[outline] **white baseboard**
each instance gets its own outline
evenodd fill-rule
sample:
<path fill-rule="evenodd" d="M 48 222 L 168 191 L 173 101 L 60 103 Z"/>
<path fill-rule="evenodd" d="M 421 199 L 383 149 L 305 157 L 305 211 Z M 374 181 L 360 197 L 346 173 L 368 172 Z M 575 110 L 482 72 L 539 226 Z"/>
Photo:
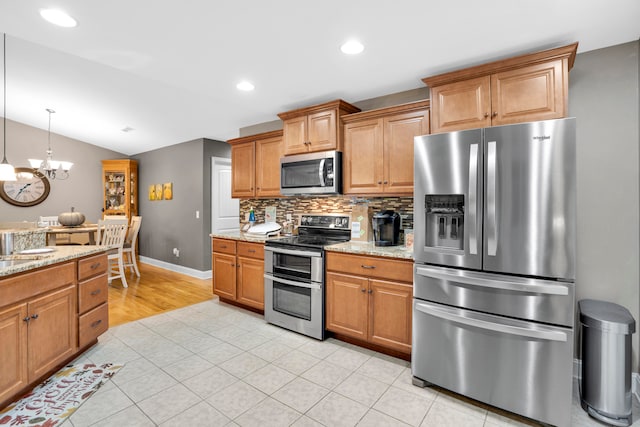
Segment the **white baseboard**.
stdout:
<path fill-rule="evenodd" d="M 200 279 L 206 280 L 212 278 L 212 270 L 202 271 L 182 266 L 151 258 L 140 256 L 139 259 L 141 263 L 145 263 L 151 265 L 168 270 L 176 272 Z"/>
<path fill-rule="evenodd" d="M 640 373 L 632 372 L 632 393 L 639 402 L 640 400 Z M 582 363 L 580 359 L 574 359 L 573 368 L 573 377 L 579 380 L 581 377 L 581 367 Z"/>

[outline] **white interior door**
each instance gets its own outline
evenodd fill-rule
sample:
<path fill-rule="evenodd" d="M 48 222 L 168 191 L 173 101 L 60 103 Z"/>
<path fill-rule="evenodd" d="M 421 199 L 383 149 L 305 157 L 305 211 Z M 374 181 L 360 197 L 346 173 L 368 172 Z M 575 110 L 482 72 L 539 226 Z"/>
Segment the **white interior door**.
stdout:
<path fill-rule="evenodd" d="M 231 197 L 232 180 L 231 171 L 231 159 L 212 157 L 212 180 L 211 184 L 212 194 L 212 220 L 211 229 L 213 233 L 232 231 L 239 231 L 239 200 Z"/>

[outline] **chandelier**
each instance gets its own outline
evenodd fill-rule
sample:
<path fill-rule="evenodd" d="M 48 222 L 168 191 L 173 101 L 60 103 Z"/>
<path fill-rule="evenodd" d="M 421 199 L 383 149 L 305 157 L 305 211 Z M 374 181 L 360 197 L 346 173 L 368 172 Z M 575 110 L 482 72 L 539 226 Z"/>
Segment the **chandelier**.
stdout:
<path fill-rule="evenodd" d="M 6 160 L 6 32 L 3 36 L 3 106 L 3 159 L 0 165 L 0 181 L 16 181 L 16 175 L 14 167 Z"/>
<path fill-rule="evenodd" d="M 62 180 L 69 178 L 69 171 L 73 164 L 72 162 L 60 161 L 53 160 L 51 145 L 51 114 L 56 112 L 51 109 L 45 109 L 49 114 L 48 139 L 48 147 L 46 153 L 46 160 L 32 159 L 27 159 L 34 170 L 44 175 L 51 180 L 56 179 Z"/>

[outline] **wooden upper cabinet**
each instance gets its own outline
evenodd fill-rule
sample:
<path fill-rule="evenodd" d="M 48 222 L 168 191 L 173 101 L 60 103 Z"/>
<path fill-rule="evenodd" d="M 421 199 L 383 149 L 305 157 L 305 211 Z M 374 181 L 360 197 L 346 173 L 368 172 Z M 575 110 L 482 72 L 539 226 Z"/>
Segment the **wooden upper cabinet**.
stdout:
<path fill-rule="evenodd" d="M 358 113 L 343 117 L 344 127 L 343 188 L 344 194 L 399 195 L 411 195 L 413 191 L 413 156 L 414 136 L 429 134 L 429 101 L 420 101 L 393 107 Z"/>
<path fill-rule="evenodd" d="M 283 136 L 284 154 L 288 155 L 322 151 L 335 150 L 342 151 L 342 130 L 340 118 L 344 115 L 360 111 L 360 109 L 342 100 L 336 100 L 330 102 L 278 114 L 283 121 Z"/>
<path fill-rule="evenodd" d="M 256 189 L 255 193 L 256 197 L 269 197 L 273 196 L 280 197 L 280 159 L 283 155 L 282 138 L 281 131 L 278 136 L 255 140 L 255 181 Z"/>
<path fill-rule="evenodd" d="M 498 61 L 422 79 L 430 87 L 431 95 L 432 133 L 444 132 L 566 117 L 568 109 L 568 74 L 574 63 L 578 43 L 566 46 Z"/>
<path fill-rule="evenodd" d="M 232 198 L 269 197 L 280 197 L 280 158 L 283 154 L 282 145 L 282 131 L 275 131 L 234 139 L 227 141 L 231 145 L 232 171 Z"/>
<path fill-rule="evenodd" d="M 255 193 L 255 144 L 253 141 L 239 144 L 235 144 L 231 146 L 232 170 L 232 198 L 254 197 Z"/>

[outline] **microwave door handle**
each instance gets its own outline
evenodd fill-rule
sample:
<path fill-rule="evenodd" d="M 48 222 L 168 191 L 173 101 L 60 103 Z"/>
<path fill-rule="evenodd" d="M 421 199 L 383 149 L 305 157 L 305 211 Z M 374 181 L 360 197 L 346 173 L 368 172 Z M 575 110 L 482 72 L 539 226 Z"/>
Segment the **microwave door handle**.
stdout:
<path fill-rule="evenodd" d="M 521 336 L 529 338 L 563 342 L 567 342 L 567 333 L 560 331 L 546 331 L 519 327 L 500 323 L 496 323 L 486 320 L 476 318 L 472 318 L 448 312 L 430 304 L 418 303 L 415 306 L 417 310 L 429 315 L 445 320 L 481 329 L 502 333 Z"/>
<path fill-rule="evenodd" d="M 319 165 L 319 178 L 321 187 L 325 187 L 325 163 L 326 159 L 321 159 Z"/>
<path fill-rule="evenodd" d="M 468 211 L 469 215 L 469 253 L 477 256 L 478 250 L 477 225 L 477 191 L 478 169 L 478 143 L 470 144 L 469 167 L 469 187 L 468 191 L 469 197 L 469 207 Z"/>

